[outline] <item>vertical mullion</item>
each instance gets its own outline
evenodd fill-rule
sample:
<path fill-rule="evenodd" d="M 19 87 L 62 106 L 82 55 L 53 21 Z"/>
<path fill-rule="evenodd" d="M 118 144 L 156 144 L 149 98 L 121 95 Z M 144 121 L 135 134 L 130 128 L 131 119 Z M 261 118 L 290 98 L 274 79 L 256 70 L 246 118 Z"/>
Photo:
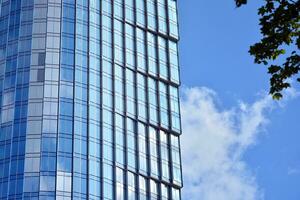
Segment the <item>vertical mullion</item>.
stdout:
<path fill-rule="evenodd" d="M 74 15 L 73 24 L 74 22 L 73 37 L 74 42 L 73 57 L 73 72 L 72 70 L 73 76 L 73 89 L 73 110 L 72 129 L 72 174 L 71 193 L 71 199 L 75 198 L 74 197 L 74 173 L 74 168 L 75 146 L 75 91 L 76 83 L 75 78 L 76 60 L 76 53 L 75 55 L 76 49 L 76 19 L 77 14 L 76 10 L 77 6 L 77 0 L 74 0 L 73 5 Z"/>
<path fill-rule="evenodd" d="M 102 133 L 101 128 L 102 114 L 101 116 L 102 110 L 101 98 L 102 92 L 101 93 L 102 83 L 101 85 L 102 77 L 102 62 L 101 58 L 102 54 L 102 19 L 101 2 L 103 1 L 100 1 L 99 4 L 99 24 L 97 28 L 101 29 L 99 31 L 99 63 L 100 67 L 99 72 L 99 101 L 100 99 L 99 106 L 99 128 L 99 133 L 100 131 L 99 140 L 100 138 L 99 145 L 99 153 L 100 151 L 99 157 L 100 167 L 99 178 L 100 186 L 99 191 L 100 189 L 99 196 L 100 194 L 100 199 L 102 198 L 103 184 L 102 180 L 103 166 L 102 157 L 103 153 L 102 146 L 102 142 L 103 136 L 102 138 L 103 132 Z"/>
<path fill-rule="evenodd" d="M 115 99 L 113 96 L 112 101 L 112 134 L 113 132 L 112 143 L 113 153 L 112 155 L 113 159 L 112 168 L 113 178 L 112 182 L 113 188 L 113 192 L 112 196 L 114 200 L 116 197 L 116 188 L 117 184 L 116 177 L 116 139 L 115 135 L 116 131 L 116 123 L 114 109 L 115 111 Z M 115 46 L 114 37 L 115 28 L 114 17 L 114 13 L 115 15 L 114 8 L 115 0 L 111 0 L 112 4 L 111 9 L 112 31 L 111 35 L 112 43 L 111 47 L 112 57 L 111 56 L 112 68 L 111 74 L 112 82 L 112 92 L 111 90 L 112 95 L 113 95 L 115 91 L 114 86 L 115 88 L 114 78 L 115 80 L 115 68 L 114 70 L 115 62 L 115 57 L 114 44 Z"/>
<path fill-rule="evenodd" d="M 150 103 L 149 98 L 150 100 L 149 93 L 149 64 L 148 45 L 148 36 L 147 31 L 148 33 L 148 28 L 149 24 L 147 15 L 148 13 L 148 1 L 146 0 L 144 0 L 144 5 L 145 13 L 144 11 L 145 26 L 145 30 L 143 30 L 144 34 L 144 43 L 146 62 L 146 67 L 145 71 L 146 77 L 145 75 L 145 80 L 146 92 L 145 90 L 146 96 L 147 116 L 146 124 L 145 129 L 146 153 L 147 172 L 146 182 L 146 194 L 147 198 L 151 199 L 150 192 L 150 186 L 149 177 L 151 177 L 151 165 L 150 146 L 149 130 L 150 116 Z"/>
<path fill-rule="evenodd" d="M 123 200 L 127 199 L 128 195 L 128 186 L 127 182 L 128 178 L 128 155 L 127 134 L 127 105 L 125 97 L 126 93 L 126 70 L 127 66 L 126 45 L 126 25 L 125 27 L 126 19 L 126 0 L 122 0 L 123 5 L 122 10 L 123 10 L 122 23 L 122 30 L 123 44 L 122 48 L 123 58 L 123 78 L 122 82 L 123 92 L 123 96 L 122 96 L 124 108 L 123 111 L 124 118 L 123 123 L 124 123 L 123 128 L 123 137 L 124 143 L 123 147 L 124 167 L 125 165 L 123 172 Z M 134 77 L 135 77 L 136 74 L 134 72 Z M 137 98 L 134 98 L 134 102 L 135 100 Z M 136 109 L 135 112 L 136 114 Z"/>
<path fill-rule="evenodd" d="M 56 143 L 56 163 L 55 187 L 55 199 L 57 196 L 57 182 L 58 172 L 57 174 L 58 168 L 58 154 L 59 136 L 59 130 L 60 112 L 60 83 L 61 85 L 60 78 L 60 71 L 61 67 L 59 67 L 58 74 L 58 81 L 59 79 L 58 88 L 58 92 L 57 115 L 57 126 Z M 63 14 L 63 0 L 61 0 L 61 11 L 60 28 L 60 44 L 59 48 L 60 48 L 59 66 L 61 66 L 61 57 L 62 41 L 61 43 L 62 37 L 62 32 Z"/>
<path fill-rule="evenodd" d="M 89 0 L 85 0 L 87 1 L 87 41 L 87 81 L 87 199 L 91 199 L 89 198 L 90 194 L 90 181 L 89 183 L 90 177 L 90 140 L 89 125 L 90 121 L 89 116 L 90 110 L 89 112 L 90 106 L 89 96 L 90 88 L 90 83 L 89 79 L 90 79 L 90 68 L 89 64 L 90 64 L 89 58 L 90 54 L 90 48 L 89 50 L 90 44 L 89 46 L 90 38 L 90 13 L 89 15 L 90 7 L 90 2 Z"/>
<path fill-rule="evenodd" d="M 100 161 L 101 165 L 100 170 L 100 198 L 104 198 L 104 186 L 103 188 L 104 182 L 104 178 L 103 168 L 104 170 L 103 163 L 104 158 L 103 141 L 103 67 L 102 62 L 103 64 L 102 58 L 103 60 L 102 53 L 103 44 L 102 39 L 103 39 L 102 34 L 103 27 L 102 18 L 103 13 L 102 6 L 103 0 L 101 0 L 99 4 L 100 4 L 99 13 L 100 11 L 100 22 L 99 26 L 100 32 L 99 30 L 100 38 L 99 36 L 100 42 L 100 74 L 99 72 L 100 80 L 100 103 L 99 101 L 100 107 L 100 150 Z"/>

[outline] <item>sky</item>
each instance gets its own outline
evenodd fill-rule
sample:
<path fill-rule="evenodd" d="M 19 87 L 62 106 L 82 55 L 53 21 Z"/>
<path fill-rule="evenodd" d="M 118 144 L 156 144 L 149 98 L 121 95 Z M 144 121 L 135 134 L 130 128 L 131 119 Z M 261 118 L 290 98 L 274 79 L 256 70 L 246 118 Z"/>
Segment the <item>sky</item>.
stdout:
<path fill-rule="evenodd" d="M 300 144 L 300 125 L 299 121 L 300 105 L 300 89 L 299 84 L 284 93 L 285 99 L 279 102 L 275 102 L 268 96 L 269 78 L 266 67 L 254 64 L 253 59 L 248 53 L 249 46 L 260 40 L 257 11 L 259 6 L 258 1 L 250 1 L 248 5 L 239 9 L 235 8 L 233 0 L 218 1 L 202 0 L 178 0 L 179 9 L 180 41 L 179 45 L 181 72 L 181 105 L 183 132 L 181 141 L 184 183 L 182 196 L 184 200 L 280 200 L 284 199 L 293 200 L 300 200 Z"/>

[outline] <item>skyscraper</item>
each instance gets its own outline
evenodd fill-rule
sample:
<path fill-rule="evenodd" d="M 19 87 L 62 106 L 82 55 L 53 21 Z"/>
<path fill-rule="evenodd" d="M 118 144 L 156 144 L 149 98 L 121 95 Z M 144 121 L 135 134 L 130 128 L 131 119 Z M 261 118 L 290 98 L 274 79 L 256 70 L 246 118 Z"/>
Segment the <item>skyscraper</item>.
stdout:
<path fill-rule="evenodd" d="M 179 73 L 177 49 L 178 33 L 176 0 L 0 0 L 0 170 L 0 199 L 65 199 L 92 199 L 143 200 L 148 199 L 179 200 L 182 185 L 179 137 L 181 133 L 178 91 L 179 83 Z"/>

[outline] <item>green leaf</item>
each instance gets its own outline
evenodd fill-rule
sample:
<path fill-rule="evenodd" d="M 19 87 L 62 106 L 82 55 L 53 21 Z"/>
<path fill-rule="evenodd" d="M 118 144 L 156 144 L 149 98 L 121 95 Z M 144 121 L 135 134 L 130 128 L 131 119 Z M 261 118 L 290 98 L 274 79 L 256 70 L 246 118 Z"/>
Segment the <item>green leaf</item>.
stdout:
<path fill-rule="evenodd" d="M 271 65 L 268 69 L 268 73 L 272 74 L 276 73 L 281 70 L 281 67 L 276 65 Z"/>
<path fill-rule="evenodd" d="M 274 100 L 279 100 L 284 96 L 280 93 L 274 93 L 276 94 L 272 94 L 274 95 L 272 96 Z"/>
<path fill-rule="evenodd" d="M 247 0 L 235 0 L 236 4 L 237 7 L 241 7 L 242 5 L 247 4 Z"/>
<path fill-rule="evenodd" d="M 300 0 L 265 0 L 263 5 L 258 10 L 258 15 L 260 16 L 259 23 L 261 34 L 262 35 L 260 41 L 250 46 L 249 52 L 254 58 L 254 63 L 265 65 L 268 69 L 268 73 L 271 74 L 270 81 L 270 93 L 273 97 L 273 98 L 278 100 L 283 97 L 282 92 L 287 88 L 291 87 L 291 84 L 286 81 L 300 73 L 300 57 L 299 53 L 300 47 Z M 235 0 L 237 6 L 241 6 L 244 0 Z M 296 82 L 300 82 L 300 78 L 298 78 Z M 284 58 L 285 62 L 280 63 Z"/>

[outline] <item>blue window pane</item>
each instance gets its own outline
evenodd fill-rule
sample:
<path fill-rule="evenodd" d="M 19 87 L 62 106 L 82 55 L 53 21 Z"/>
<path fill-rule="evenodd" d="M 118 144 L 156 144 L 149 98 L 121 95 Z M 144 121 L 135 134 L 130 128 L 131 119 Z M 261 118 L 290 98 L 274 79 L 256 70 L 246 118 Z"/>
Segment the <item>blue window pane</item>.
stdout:
<path fill-rule="evenodd" d="M 53 173 L 56 169 L 56 157 L 44 156 L 43 156 L 41 160 L 41 171 L 46 171 L 48 172 L 53 171 Z"/>
<path fill-rule="evenodd" d="M 66 120 L 60 120 L 60 131 L 61 133 L 72 134 L 73 130 L 72 121 Z"/>
<path fill-rule="evenodd" d="M 62 156 L 58 157 L 57 161 L 58 169 L 59 171 L 70 172 L 71 172 L 72 166 L 72 159 L 68 157 L 60 157 Z"/>
<path fill-rule="evenodd" d="M 39 177 L 25 177 L 24 192 L 37 192 L 39 188 Z"/>

